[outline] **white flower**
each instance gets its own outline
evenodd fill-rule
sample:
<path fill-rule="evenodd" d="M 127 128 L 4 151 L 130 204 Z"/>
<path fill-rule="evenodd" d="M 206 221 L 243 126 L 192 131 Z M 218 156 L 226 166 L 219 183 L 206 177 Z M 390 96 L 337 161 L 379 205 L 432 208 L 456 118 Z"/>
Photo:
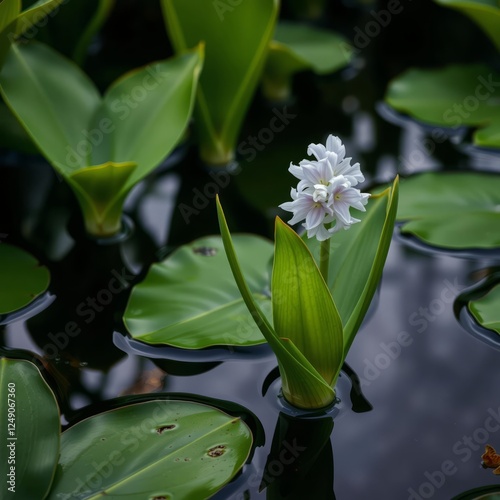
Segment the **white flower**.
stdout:
<path fill-rule="evenodd" d="M 299 181 L 297 188 L 291 190 L 291 197 L 293 201 L 281 204 L 280 208 L 292 212 L 293 216 L 288 224 L 294 224 L 303 220 L 309 238 L 315 237 L 320 241 L 324 241 L 341 229 L 347 229 L 360 220 L 351 216 L 350 211 L 351 207 L 364 212 L 369 195 L 353 187 L 364 180 L 358 163 L 350 165 L 351 158 L 345 158 L 345 148 L 337 137 L 330 135 L 327 140 L 326 146 L 311 144 L 308 149 L 308 153 L 316 155 L 317 161 L 302 160 L 298 166 L 291 164 L 289 170 Z"/>
<path fill-rule="evenodd" d="M 355 163 L 354 165 L 350 166 L 351 157 L 345 158 L 345 147 L 339 138 L 333 135 L 329 135 L 326 142 L 326 147 L 321 144 L 310 144 L 307 151 L 307 155 L 314 155 L 317 161 L 328 163 L 328 167 L 332 172 L 334 176 L 342 175 L 354 186 L 364 181 L 364 177 L 360 169 L 359 163 Z"/>

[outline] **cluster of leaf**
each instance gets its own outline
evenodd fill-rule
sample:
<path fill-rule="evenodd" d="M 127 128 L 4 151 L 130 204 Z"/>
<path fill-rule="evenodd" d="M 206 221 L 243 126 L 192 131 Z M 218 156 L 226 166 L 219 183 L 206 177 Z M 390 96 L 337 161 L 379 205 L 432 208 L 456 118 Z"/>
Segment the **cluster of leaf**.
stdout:
<path fill-rule="evenodd" d="M 2 425 L 0 435 L 4 448 L 0 469 L 3 479 L 0 488 L 0 496 L 4 498 L 13 497 L 30 499 L 85 498 L 105 496 L 135 499 L 152 498 L 208 498 L 230 481 L 247 460 L 252 446 L 252 432 L 240 418 L 230 416 L 215 408 L 190 401 L 157 399 L 119 407 L 79 421 L 61 434 L 59 409 L 55 396 L 35 365 L 29 361 L 4 358 L 0 359 L 0 408 Z"/>
<path fill-rule="evenodd" d="M 225 17 L 209 2 L 164 0 L 162 4 L 170 36 L 180 56 L 132 72 L 121 78 L 102 96 L 83 72 L 74 64 L 49 47 L 35 43 L 17 44 L 17 38 L 61 4 L 63 0 L 41 0 L 22 13 L 20 0 L 6 0 L 0 3 L 0 62 L 3 66 L 0 76 L 0 89 L 3 99 L 39 149 L 73 190 L 82 210 L 87 231 L 92 235 L 109 236 L 120 231 L 123 203 L 129 191 L 167 156 L 182 138 L 192 113 L 196 94 L 196 128 L 201 157 L 210 163 L 226 163 L 233 158 L 240 127 L 264 68 L 266 89 L 273 89 L 281 96 L 289 92 L 291 75 L 296 71 L 312 69 L 320 73 L 332 71 L 349 62 L 349 52 L 341 49 L 348 44 L 336 35 L 299 26 L 282 25 L 277 33 L 278 39 L 288 43 L 271 42 L 279 10 L 279 0 L 257 0 L 243 3 Z M 82 61 L 90 39 L 109 14 L 112 2 L 98 2 L 96 12 L 74 50 L 73 59 Z M 206 57 L 198 91 L 197 87 L 204 58 L 202 44 L 206 43 Z"/>

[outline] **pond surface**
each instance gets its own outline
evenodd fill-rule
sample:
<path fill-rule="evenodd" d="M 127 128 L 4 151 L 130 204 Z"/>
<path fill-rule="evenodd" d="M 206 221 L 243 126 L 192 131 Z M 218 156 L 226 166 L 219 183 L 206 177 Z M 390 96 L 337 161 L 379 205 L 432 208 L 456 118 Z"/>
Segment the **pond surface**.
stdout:
<path fill-rule="evenodd" d="M 320 498 L 350 499 L 355 498 L 425 498 L 448 499 L 468 489 L 499 482 L 490 469 L 485 471 L 480 464 L 485 442 L 500 449 L 500 399 L 495 385 L 500 378 L 499 350 L 468 333 L 456 319 L 453 309 L 455 298 L 464 289 L 477 281 L 476 272 L 493 264 L 492 256 L 473 259 L 452 256 L 441 253 L 416 251 L 395 235 L 384 273 L 379 294 L 348 355 L 347 362 L 359 377 L 362 391 L 369 405 L 351 402 L 350 391 L 352 383 L 344 372 L 340 378 L 338 394 L 341 401 L 333 412 L 334 420 L 330 443 L 318 445 L 310 436 L 320 433 L 325 419 L 309 419 L 295 430 L 292 419 L 286 420 L 288 452 L 266 465 L 280 411 L 278 400 L 279 382 L 267 377 L 276 367 L 276 361 L 265 349 L 253 356 L 225 361 L 203 373 L 192 375 L 171 375 L 193 364 L 157 362 L 167 369 L 167 373 L 155 367 L 154 363 L 134 354 L 121 357 L 121 351 L 107 352 L 108 358 L 122 358 L 111 365 L 108 373 L 85 367 L 86 359 L 60 359 L 55 364 L 63 371 L 68 367 L 79 382 L 68 389 L 69 400 L 74 409 L 99 400 L 112 398 L 126 393 L 160 391 L 201 395 L 238 403 L 252 411 L 264 426 L 266 443 L 257 447 L 252 461 L 234 481 L 215 498 L 283 498 L 300 498 L 276 492 L 289 467 L 310 474 L 310 489 Z M 5 341 L 8 346 L 40 353 L 40 347 L 34 344 L 25 323 L 19 321 L 6 326 Z M 317 459 L 302 450 L 309 445 L 323 450 Z M 267 477 L 268 489 L 258 493 L 261 476 Z M 148 385 L 139 382 L 141 374 L 146 374 Z M 271 380 L 266 396 L 261 395 Z M 118 344 L 125 345 L 117 332 Z"/>

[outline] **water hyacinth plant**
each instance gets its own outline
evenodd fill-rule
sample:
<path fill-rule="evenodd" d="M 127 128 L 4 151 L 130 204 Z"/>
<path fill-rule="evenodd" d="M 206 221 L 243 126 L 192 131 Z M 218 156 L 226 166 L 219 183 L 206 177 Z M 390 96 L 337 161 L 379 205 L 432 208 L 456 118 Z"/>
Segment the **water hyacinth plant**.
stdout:
<path fill-rule="evenodd" d="M 335 383 L 349 348 L 368 308 L 380 278 L 389 247 L 397 209 L 398 179 L 383 193 L 371 196 L 355 187 L 364 180 L 358 162 L 351 166 L 351 158 L 345 158 L 345 148 L 338 137 L 329 136 L 325 145 L 312 143 L 307 151 L 316 160 L 302 160 L 298 166 L 292 164 L 289 170 L 300 182 L 291 192 L 293 202 L 282 203 L 281 208 L 293 212 L 292 224 L 304 220 L 307 237 L 313 244 L 305 241 L 277 216 L 275 226 L 275 251 L 271 287 L 273 319 L 271 323 L 263 313 L 248 286 L 241 270 L 221 204 L 217 199 L 219 222 L 225 249 L 234 276 L 247 307 L 277 357 L 282 381 L 282 392 L 288 402 L 299 408 L 315 409 L 327 406 L 335 401 Z M 360 219 L 353 217 L 350 212 L 351 207 L 360 213 Z M 320 245 L 318 262 L 314 257 L 316 243 Z M 338 283 L 343 285 L 343 298 L 339 299 Z M 340 244 L 329 246 L 338 234 Z M 354 231 L 349 238 L 341 238 L 349 230 Z"/>
<path fill-rule="evenodd" d="M 114 82 L 102 97 L 92 81 L 73 63 L 48 46 L 34 42 L 27 44 L 12 43 L 0 74 L 0 92 L 6 103 L 47 160 L 68 183 L 75 195 L 81 208 L 87 232 L 93 236 L 106 237 L 118 233 L 121 228 L 123 204 L 130 190 L 166 158 L 182 137 L 192 113 L 199 75 L 203 64 L 204 49 L 202 44 L 178 56 L 131 71 Z"/>

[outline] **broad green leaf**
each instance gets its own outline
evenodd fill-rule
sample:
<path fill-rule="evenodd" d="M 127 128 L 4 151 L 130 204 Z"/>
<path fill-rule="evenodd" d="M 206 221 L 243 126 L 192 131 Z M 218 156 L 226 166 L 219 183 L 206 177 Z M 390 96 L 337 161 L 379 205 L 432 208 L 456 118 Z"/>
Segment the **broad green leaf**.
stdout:
<path fill-rule="evenodd" d="M 289 4 L 292 8 L 296 16 L 312 20 L 320 19 L 324 12 L 326 0 L 289 0 Z"/>
<path fill-rule="evenodd" d="M 162 262 L 152 266 L 143 282 L 134 287 L 124 314 L 124 322 L 127 329 L 134 338 L 150 344 L 165 344 L 187 349 L 198 349 L 216 345 L 247 346 L 261 344 L 265 341 L 247 309 L 231 272 L 220 237 L 205 237 L 183 246 Z M 269 319 L 271 316 L 270 285 L 268 266 L 273 254 L 273 243 L 259 237 L 248 235 L 234 235 L 234 245 L 241 258 L 243 272 L 255 299 Z"/>
<path fill-rule="evenodd" d="M 346 353 L 351 345 L 369 307 L 380 280 L 392 237 L 398 202 L 398 179 L 396 178 L 392 187 L 387 189 L 382 193 L 369 199 L 365 212 L 356 212 L 356 217 L 362 221 L 353 225 L 349 230 L 336 233 L 331 239 L 328 284 L 344 326 L 344 349 Z M 319 260 L 320 246 L 316 239 L 309 239 L 305 236 L 307 245 L 315 257 Z"/>
<path fill-rule="evenodd" d="M 406 113 L 427 124 L 455 128 L 462 126 L 470 126 L 478 129 L 474 134 L 474 143 L 479 146 L 500 148 L 500 100 L 497 95 L 500 84 L 500 74 L 483 65 L 455 65 L 440 69 L 425 70 L 411 69 L 391 82 L 385 97 L 386 101 L 397 110 Z"/>
<path fill-rule="evenodd" d="M 162 0 L 162 4 L 166 23 L 171 40 L 177 51 L 183 51 L 196 45 L 201 41 L 206 42 L 206 58 L 200 81 L 195 116 L 201 157 L 210 164 L 224 164 L 232 159 L 241 125 L 259 80 L 264 65 L 279 9 L 279 0 L 261 0 L 243 1 L 232 7 L 229 2 L 218 0 Z"/>
<path fill-rule="evenodd" d="M 129 73 L 114 83 L 102 98 L 93 84 L 76 65 L 48 47 L 37 43 L 26 45 L 12 45 L 0 77 L 1 92 L 8 105 L 45 156 L 74 189 L 82 207 L 87 229 L 93 234 L 105 236 L 118 231 L 122 205 L 130 189 L 153 169 L 170 153 L 182 136 L 191 115 L 195 97 L 197 82 L 203 59 L 203 50 L 201 46 L 190 52 L 169 60 L 159 62 Z"/>
<path fill-rule="evenodd" d="M 470 301 L 468 305 L 470 311 L 478 323 L 486 328 L 494 331 L 500 334 L 500 285 L 496 285 L 484 296 L 478 299 Z"/>
<path fill-rule="evenodd" d="M 473 20 L 488 35 L 500 52 L 500 5 L 497 0 L 435 0 L 437 3 L 450 8 L 458 10 Z"/>
<path fill-rule="evenodd" d="M 85 152 L 93 147 L 84 134 L 89 132 L 89 125 L 101 102 L 99 93 L 88 77 L 75 65 L 47 46 L 37 43 L 31 43 L 26 45 L 12 44 L 0 76 L 0 89 L 6 103 L 17 117 L 39 148 L 56 169 L 64 176 L 72 174 L 75 170 L 89 165 Z"/>
<path fill-rule="evenodd" d="M 203 46 L 199 45 L 193 50 L 168 60 L 154 63 L 144 68 L 130 72 L 120 78 L 109 88 L 104 97 L 100 116 L 111 119 L 114 127 L 110 134 L 104 136 L 110 141 L 103 141 L 105 154 L 110 155 L 110 160 L 116 162 L 134 162 L 138 165 L 124 186 L 123 191 L 127 191 L 162 161 L 173 149 L 182 137 L 191 117 L 195 99 L 197 84 L 203 62 Z M 97 157 L 94 165 L 106 161 L 103 157 Z M 96 118 L 93 122 L 94 127 L 99 127 L 100 120 Z M 95 148 L 96 155 L 103 154 L 102 149 Z"/>
<path fill-rule="evenodd" d="M 262 81 L 265 94 L 269 99 L 276 100 L 287 98 L 291 90 L 291 79 L 294 73 L 307 70 L 313 71 L 318 74 L 325 74 L 333 72 L 347 65 L 352 57 L 352 48 L 344 37 L 333 32 L 316 28 L 303 24 L 288 22 L 279 22 L 273 40 L 270 44 L 270 49 L 267 57 Z"/>
<path fill-rule="evenodd" d="M 320 408 L 332 403 L 335 398 L 335 391 L 327 384 L 323 378 L 290 339 L 284 338 L 279 338 L 270 322 L 257 303 L 243 275 L 227 224 L 222 207 L 217 196 L 217 209 L 220 229 L 228 261 L 239 290 L 251 315 L 275 354 L 278 360 L 282 382 L 282 390 L 285 397 L 291 404 L 301 408 Z"/>
<path fill-rule="evenodd" d="M 4 31 L 18 16 L 21 10 L 21 0 L 2 0 L 0 3 L 0 33 Z"/>
<path fill-rule="evenodd" d="M 32 256 L 23 250 L 19 248 L 3 243 L 0 243 L 0 276 L 2 277 L 0 281 L 0 314 L 4 314 L 16 311 L 27 305 L 47 289 L 50 281 L 50 274 L 47 268 L 43 266 Z"/>
<path fill-rule="evenodd" d="M 401 181 L 401 195 L 397 219 L 403 222 L 401 232 L 413 234 L 430 245 L 453 249 L 480 248 L 495 248 L 500 246 L 500 176 L 493 174 L 487 174 L 467 172 L 447 173 L 435 173 L 431 172 L 413 176 Z"/>
<path fill-rule="evenodd" d="M 275 252 L 272 279 L 272 300 L 275 332 L 282 338 L 289 338 L 322 376 L 329 385 L 334 383 L 343 362 L 343 332 L 342 323 L 331 294 L 309 250 L 296 232 L 278 218 L 275 227 Z"/>
<path fill-rule="evenodd" d="M 0 497 L 41 500 L 46 497 L 53 479 L 58 460 L 60 436 L 60 416 L 55 396 L 41 375 L 37 367 L 29 361 L 0 358 L 0 440 L 2 444 L 2 460 L 0 460 L 0 472 L 2 479 L 0 486 Z M 13 467 L 14 475 L 9 476 Z"/>
<path fill-rule="evenodd" d="M 131 405 L 99 414 L 77 423 L 62 434 L 60 464 L 49 499 L 57 500 L 66 494 L 70 498 L 89 499 L 110 498 L 189 500 L 209 498 L 233 478 L 245 463 L 252 447 L 252 435 L 245 423 L 212 407 L 192 402 L 168 400 L 158 400 Z"/>

